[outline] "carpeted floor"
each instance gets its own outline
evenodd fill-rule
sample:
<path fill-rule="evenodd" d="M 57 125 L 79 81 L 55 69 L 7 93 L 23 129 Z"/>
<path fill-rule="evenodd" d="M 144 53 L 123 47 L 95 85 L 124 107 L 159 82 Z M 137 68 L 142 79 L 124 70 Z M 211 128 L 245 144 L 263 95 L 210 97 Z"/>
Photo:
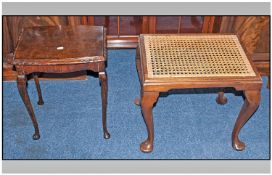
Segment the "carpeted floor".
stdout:
<path fill-rule="evenodd" d="M 108 108 L 108 128 L 112 137 L 108 140 L 104 140 L 102 132 L 100 88 L 98 78 L 89 76 L 87 81 L 68 80 L 64 81 L 41 81 L 41 86 L 45 103 L 42 107 L 37 105 L 37 95 L 34 82 L 29 82 L 28 91 L 39 123 L 41 135 L 41 139 L 33 142 L 32 137 L 34 130 L 30 119 L 17 90 L 16 82 L 3 82 L 3 159 L 10 159 L 269 159 L 269 121 L 269 102 L 270 92 L 265 86 L 268 79 L 264 78 L 264 85 L 262 89 L 262 100 L 258 110 L 241 131 L 240 138 L 248 144 L 243 152 L 237 152 L 231 148 L 231 134 L 235 120 L 243 103 L 243 98 L 227 92 L 228 104 L 221 106 L 214 101 L 218 94 L 203 90 L 191 90 L 181 91 L 160 97 L 153 111 L 154 116 L 155 132 L 154 151 L 148 155 L 140 152 L 139 145 L 147 136 L 146 128 L 139 107 L 134 105 L 134 99 L 139 93 L 139 84 L 135 64 L 135 49 L 127 50 L 108 50 L 108 77 L 109 81 Z"/>

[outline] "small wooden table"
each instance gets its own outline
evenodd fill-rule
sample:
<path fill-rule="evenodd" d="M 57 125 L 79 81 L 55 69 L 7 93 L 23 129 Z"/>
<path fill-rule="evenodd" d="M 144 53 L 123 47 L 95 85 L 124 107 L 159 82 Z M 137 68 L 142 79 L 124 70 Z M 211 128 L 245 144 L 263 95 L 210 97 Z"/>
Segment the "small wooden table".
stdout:
<path fill-rule="evenodd" d="M 29 97 L 26 86 L 27 78 L 25 77 L 29 74 L 34 73 L 34 78 L 39 98 L 38 104 L 43 105 L 43 101 L 37 73 L 65 73 L 86 70 L 90 70 L 99 73 L 99 78 L 101 85 L 102 107 L 102 119 L 104 135 L 104 138 L 109 138 L 110 136 L 107 130 L 106 123 L 107 97 L 107 77 L 105 68 L 106 56 L 106 29 L 101 26 L 47 26 L 45 27 L 39 27 L 25 28 L 21 33 L 12 61 L 18 74 L 17 81 L 18 90 L 30 116 L 35 130 L 33 137 L 34 140 L 40 139 L 40 135 L 38 125 Z"/>
<path fill-rule="evenodd" d="M 245 145 L 238 137 L 240 130 L 246 122 L 256 110 L 260 101 L 260 91 L 262 84 L 261 78 L 257 72 L 254 66 L 242 47 L 237 36 L 233 34 L 142 34 L 139 39 L 139 45 L 137 49 L 136 63 L 141 86 L 141 98 L 136 99 L 135 102 L 137 105 L 141 105 L 142 113 L 147 127 L 148 137 L 140 146 L 141 151 L 150 153 L 153 149 L 154 131 L 152 109 L 154 104 L 157 100 L 160 92 L 166 92 L 173 89 L 200 88 L 219 88 L 221 89 L 216 100 L 218 104 L 224 104 L 228 101 L 224 95 L 224 88 L 231 87 L 238 91 L 243 91 L 245 96 L 245 101 L 237 119 L 233 130 L 232 137 L 233 148 L 237 150 L 243 150 Z"/>

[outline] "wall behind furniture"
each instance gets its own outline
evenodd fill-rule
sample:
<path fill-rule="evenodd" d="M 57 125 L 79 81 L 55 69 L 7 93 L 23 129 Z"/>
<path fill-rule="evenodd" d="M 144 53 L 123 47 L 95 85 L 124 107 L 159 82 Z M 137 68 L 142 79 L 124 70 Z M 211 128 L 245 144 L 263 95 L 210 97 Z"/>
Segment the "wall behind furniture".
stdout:
<path fill-rule="evenodd" d="M 236 33 L 240 35 L 242 43 L 246 50 L 251 56 L 253 61 L 259 72 L 263 76 L 268 76 L 268 81 L 270 81 L 270 49 L 269 51 L 270 45 L 270 35 L 269 28 L 270 20 L 270 16 L 223 16 L 222 21 L 220 32 L 225 33 Z M 268 82 L 267 85 L 269 87 L 270 82 Z"/>

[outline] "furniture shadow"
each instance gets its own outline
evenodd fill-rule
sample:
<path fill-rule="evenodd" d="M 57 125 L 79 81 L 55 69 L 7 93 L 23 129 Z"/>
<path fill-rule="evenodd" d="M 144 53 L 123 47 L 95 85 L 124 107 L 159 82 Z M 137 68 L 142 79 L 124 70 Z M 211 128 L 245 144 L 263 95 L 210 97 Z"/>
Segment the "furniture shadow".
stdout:
<path fill-rule="evenodd" d="M 90 76 L 95 77 L 93 78 L 98 78 L 99 76 L 100 75 L 96 72 L 89 70 L 87 70 L 87 75 Z"/>
<path fill-rule="evenodd" d="M 177 89 L 171 90 L 167 92 L 162 92 L 160 93 L 160 97 L 166 97 L 172 94 L 208 94 L 217 93 L 223 90 L 221 89 L 223 88 L 192 88 L 188 89 Z M 235 95 L 236 96 L 242 96 L 244 99 L 244 95 L 242 91 L 237 91 L 233 88 L 225 88 L 223 89 L 224 93 L 231 93 Z"/>

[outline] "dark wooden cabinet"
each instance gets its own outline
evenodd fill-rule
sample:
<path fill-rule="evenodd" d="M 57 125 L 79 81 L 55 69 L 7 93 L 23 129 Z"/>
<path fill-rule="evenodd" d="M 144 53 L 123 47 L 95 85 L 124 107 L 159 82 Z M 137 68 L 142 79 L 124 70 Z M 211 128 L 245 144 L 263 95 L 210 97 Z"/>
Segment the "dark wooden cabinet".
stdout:
<path fill-rule="evenodd" d="M 220 32 L 225 33 L 236 33 L 240 35 L 242 44 L 251 57 L 260 74 L 263 76 L 268 76 L 270 81 L 270 50 L 269 52 L 270 44 L 270 35 L 269 28 L 270 20 L 270 16 L 223 16 L 222 21 Z M 270 83 L 268 81 L 267 85 L 268 87 Z"/>
<path fill-rule="evenodd" d="M 107 27 L 107 48 L 136 48 L 139 34 L 150 34 L 169 33 L 173 34 L 180 33 L 234 33 L 241 35 L 242 43 L 251 55 L 253 60 L 261 74 L 268 76 L 270 75 L 269 68 L 269 55 L 270 41 L 269 24 L 270 16 L 3 16 L 3 40 L 4 66 L 4 80 L 9 79 L 14 79 L 15 72 L 11 70 L 11 66 L 5 62 L 5 55 L 8 53 L 13 52 L 18 40 L 19 34 L 23 27 L 33 26 L 54 25 L 101 25 Z"/>
<path fill-rule="evenodd" d="M 141 33 L 141 29 L 142 21 L 143 17 L 141 16 L 94 16 L 94 24 L 92 25 L 100 25 L 107 26 L 108 31 L 107 34 L 109 35 L 116 36 L 125 35 L 123 36 L 130 35 L 138 35 Z"/>
<path fill-rule="evenodd" d="M 107 34 L 108 42 L 108 48 L 136 48 L 138 41 L 138 37 L 141 33 L 145 34 L 150 33 L 170 33 L 174 34 L 179 33 L 200 33 L 219 32 L 219 27 L 214 25 L 222 17 L 208 16 L 84 16 L 82 18 L 83 24 L 90 25 L 101 25 L 106 26 L 108 30 Z"/>
<path fill-rule="evenodd" d="M 210 17 L 198 16 L 157 16 L 155 20 L 157 21 L 154 24 L 154 33 L 162 33 L 160 34 L 169 33 L 197 33 L 206 32 L 206 29 L 204 25 L 204 21 L 208 19 Z"/>
<path fill-rule="evenodd" d="M 221 17 L 207 16 L 4 16 L 3 20 L 4 32 L 4 53 L 8 53 L 13 51 L 19 36 L 19 34 L 23 27 L 39 26 L 54 25 L 94 25 L 103 26 L 107 27 L 107 34 L 109 41 L 109 47 L 118 47 L 125 48 L 136 47 L 136 43 L 132 45 L 127 42 L 136 42 L 138 41 L 134 39 L 139 37 L 137 36 L 142 33 L 188 33 L 200 33 L 219 32 L 219 28 L 214 25 Z M 117 44 L 118 42 L 123 44 Z M 113 43 L 117 45 L 111 44 Z"/>
<path fill-rule="evenodd" d="M 16 45 L 17 39 L 18 41 L 19 34 L 23 27 L 39 26 L 54 25 L 101 25 L 107 27 L 108 47 L 111 48 L 135 48 L 137 44 L 138 35 L 142 33 L 182 33 L 186 32 L 192 33 L 197 32 L 197 33 L 201 32 L 205 33 L 212 32 L 219 32 L 219 27 L 215 25 L 220 21 L 221 17 L 209 16 L 3 16 L 4 42 L 4 54 L 8 53 L 13 51 Z"/>

